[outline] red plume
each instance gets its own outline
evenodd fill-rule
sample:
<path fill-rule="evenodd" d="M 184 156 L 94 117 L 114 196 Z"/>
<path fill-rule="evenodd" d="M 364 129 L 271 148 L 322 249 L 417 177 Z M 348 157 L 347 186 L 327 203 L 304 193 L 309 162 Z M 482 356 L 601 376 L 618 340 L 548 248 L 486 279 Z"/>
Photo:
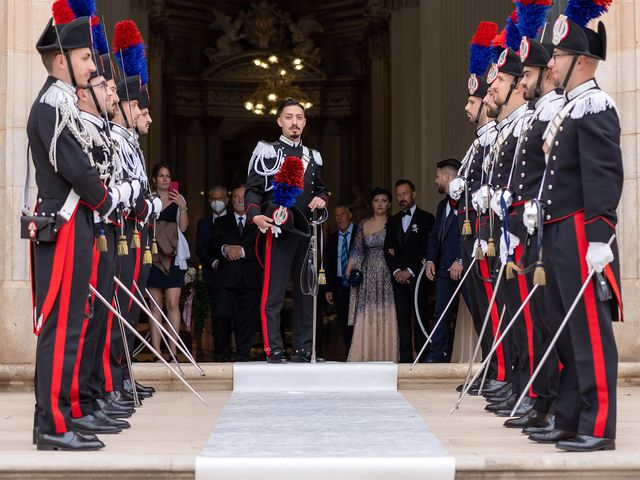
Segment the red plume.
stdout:
<path fill-rule="evenodd" d="M 56 0 L 53 5 L 52 9 L 54 21 L 56 25 L 60 25 L 68 23 L 74 20 L 76 17 L 68 3 L 67 0 Z"/>
<path fill-rule="evenodd" d="M 471 44 L 488 47 L 491 46 L 491 42 L 498 33 L 498 25 L 493 22 L 481 21 L 474 35 L 471 40 Z"/>
<path fill-rule="evenodd" d="M 130 20 L 126 20 L 117 23 L 115 27 L 113 42 L 113 47 L 116 52 L 124 50 L 129 47 L 143 43 L 143 39 L 139 30 L 134 21 Z"/>
<path fill-rule="evenodd" d="M 274 177 L 274 182 L 288 185 L 302 189 L 304 188 L 304 170 L 302 161 L 299 157 L 291 156 L 287 156 L 284 161 L 281 167 Z"/>

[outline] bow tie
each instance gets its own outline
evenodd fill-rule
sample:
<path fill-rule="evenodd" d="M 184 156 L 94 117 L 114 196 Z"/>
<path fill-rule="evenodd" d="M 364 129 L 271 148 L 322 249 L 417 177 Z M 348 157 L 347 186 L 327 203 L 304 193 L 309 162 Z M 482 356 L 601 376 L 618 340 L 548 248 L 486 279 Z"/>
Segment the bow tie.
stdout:
<path fill-rule="evenodd" d="M 450 206 L 452 209 L 456 209 L 457 207 L 458 201 L 453 199 L 449 197 L 448 201 Z"/>
<path fill-rule="evenodd" d="M 401 213 L 401 217 L 407 216 L 411 216 L 411 210 L 409 209 L 405 211 L 402 211 Z"/>

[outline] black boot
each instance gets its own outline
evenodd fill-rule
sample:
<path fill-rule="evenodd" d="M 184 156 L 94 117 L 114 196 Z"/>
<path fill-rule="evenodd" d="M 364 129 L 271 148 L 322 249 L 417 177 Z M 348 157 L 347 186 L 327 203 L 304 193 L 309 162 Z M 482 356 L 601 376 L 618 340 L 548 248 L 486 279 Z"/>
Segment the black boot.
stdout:
<path fill-rule="evenodd" d="M 548 414 L 545 419 L 537 424 L 523 429 L 522 433 L 529 435 L 540 433 L 544 433 L 549 432 L 555 428 L 555 416 L 552 414 Z"/>
<path fill-rule="evenodd" d="M 70 422 L 74 430 L 81 433 L 102 434 L 113 434 L 120 433 L 121 429 L 113 425 L 108 424 L 91 414 L 78 418 L 72 418 Z"/>
<path fill-rule="evenodd" d="M 62 434 L 38 434 L 37 443 L 37 449 L 42 450 L 83 451 L 98 450 L 106 446 L 96 437 L 95 439 L 91 439 L 74 431 L 69 431 Z"/>
<path fill-rule="evenodd" d="M 556 448 L 571 452 L 592 452 L 602 450 L 615 450 L 615 439 L 595 437 L 593 436 L 580 434 L 582 435 L 577 435 L 572 439 L 559 441 L 556 445 Z"/>
<path fill-rule="evenodd" d="M 527 414 L 520 417 L 516 418 L 509 419 L 505 421 L 504 426 L 508 428 L 521 428 L 521 429 L 536 425 L 537 425 L 545 420 L 548 414 L 538 413 L 533 407 Z"/>
<path fill-rule="evenodd" d="M 492 412 L 496 412 L 501 410 L 512 409 L 515 404 L 517 400 L 517 394 L 512 394 L 503 401 L 498 403 L 491 403 L 485 406 L 485 410 Z"/>

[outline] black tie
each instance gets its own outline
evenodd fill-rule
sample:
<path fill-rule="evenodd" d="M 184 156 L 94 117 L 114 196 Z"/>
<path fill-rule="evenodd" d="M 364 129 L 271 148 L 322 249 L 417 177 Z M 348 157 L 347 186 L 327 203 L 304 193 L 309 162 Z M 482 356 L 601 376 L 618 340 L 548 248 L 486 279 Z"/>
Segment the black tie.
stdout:
<path fill-rule="evenodd" d="M 244 216 L 243 218 L 242 216 L 238 218 L 238 229 L 241 239 L 243 236 L 243 230 L 244 226 L 243 221 L 244 223 Z"/>

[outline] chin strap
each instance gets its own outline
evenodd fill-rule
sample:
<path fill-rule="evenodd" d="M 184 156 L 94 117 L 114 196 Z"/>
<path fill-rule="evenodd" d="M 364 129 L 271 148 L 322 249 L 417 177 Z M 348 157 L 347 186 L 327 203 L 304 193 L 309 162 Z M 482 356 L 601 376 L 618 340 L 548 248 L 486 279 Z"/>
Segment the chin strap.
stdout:
<path fill-rule="evenodd" d="M 514 77 L 510 86 L 509 91 L 506 98 L 504 103 L 501 105 L 499 110 L 501 111 L 504 106 L 507 105 L 513 93 L 513 92 L 517 86 L 519 78 L 518 77 Z"/>
<path fill-rule="evenodd" d="M 578 59 L 578 55 L 574 54 L 573 57 L 572 62 L 565 78 L 562 85 L 562 89 L 566 91 L 566 88 L 574 69 Z"/>

